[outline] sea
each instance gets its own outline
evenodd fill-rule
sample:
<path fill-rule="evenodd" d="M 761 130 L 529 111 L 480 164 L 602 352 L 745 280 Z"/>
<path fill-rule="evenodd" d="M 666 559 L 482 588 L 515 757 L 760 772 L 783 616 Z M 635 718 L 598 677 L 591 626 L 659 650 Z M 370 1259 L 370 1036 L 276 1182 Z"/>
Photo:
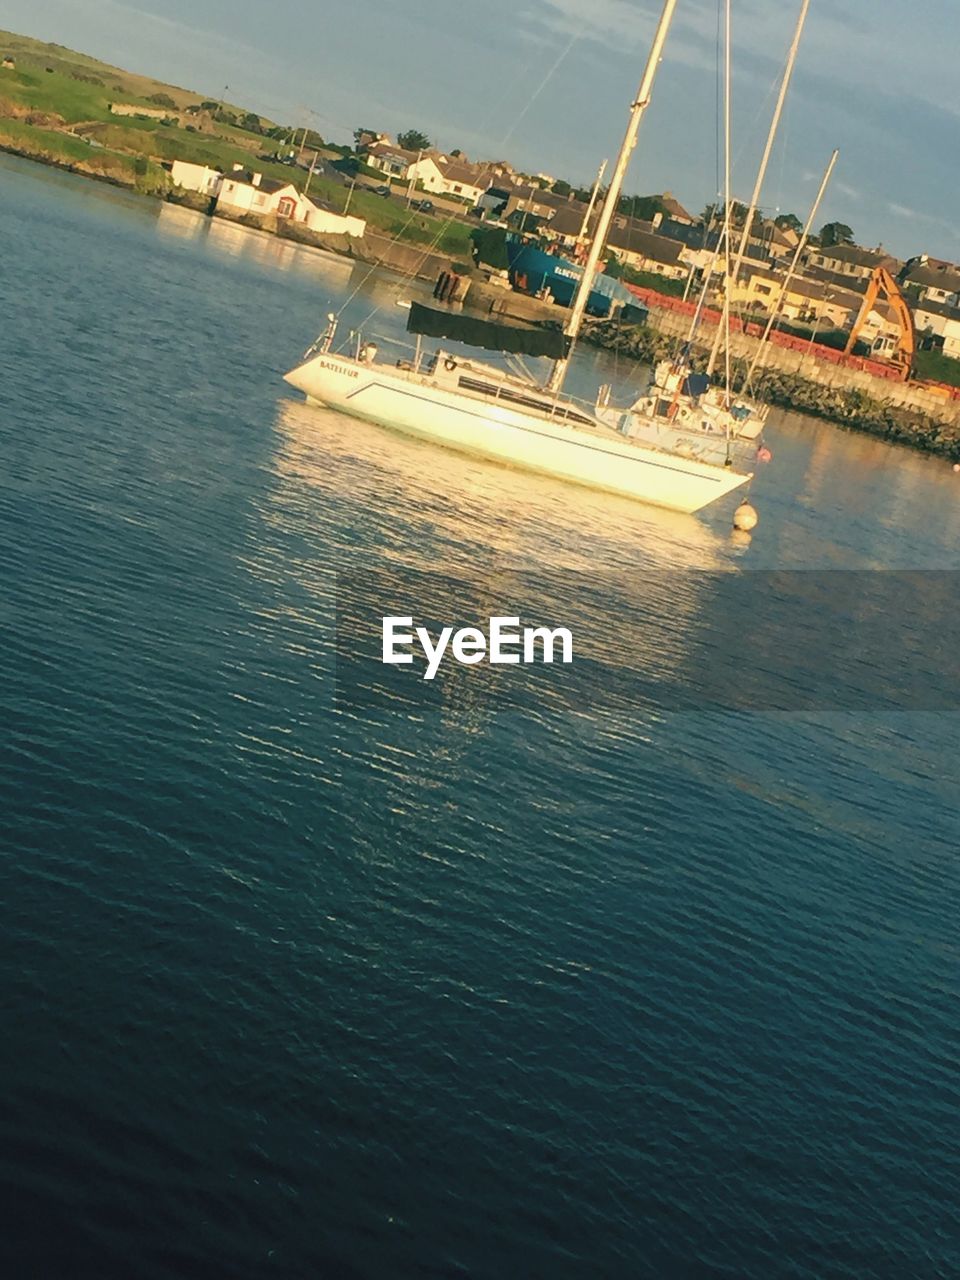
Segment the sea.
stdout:
<path fill-rule="evenodd" d="M 490 465 L 305 404 L 281 379 L 336 311 L 342 341 L 376 340 L 384 360 L 408 357 L 405 301 L 430 295 L 424 284 L 15 158 L 0 157 L 0 1275 L 204 1280 L 445 1277 L 662 1280 L 955 1280 L 960 1274 L 960 684 L 957 661 L 960 478 L 948 463 L 775 409 L 750 497 L 761 518 L 752 538 L 732 533 L 733 499 L 694 517 L 671 514 Z M 429 683 L 420 664 L 387 668 L 362 652 L 387 605 L 435 624 L 515 614 L 573 630 L 574 663 L 498 669 L 454 665 Z M 583 345 L 574 359 L 573 392 L 640 389 L 649 371 Z"/>

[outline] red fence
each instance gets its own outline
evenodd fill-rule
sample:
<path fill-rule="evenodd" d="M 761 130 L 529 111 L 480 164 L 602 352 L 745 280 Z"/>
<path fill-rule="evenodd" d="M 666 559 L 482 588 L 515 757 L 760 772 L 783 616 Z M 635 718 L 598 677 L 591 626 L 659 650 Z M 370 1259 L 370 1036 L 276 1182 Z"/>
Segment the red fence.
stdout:
<path fill-rule="evenodd" d="M 819 361 L 862 372 L 887 381 L 901 381 L 899 371 L 887 362 L 875 359 L 845 354 L 841 350 L 773 329 L 768 340 L 778 347 L 812 355 Z M 650 288 L 628 284 L 625 286 L 648 306 L 693 318 L 696 309 L 695 303 L 660 293 Z M 960 400 L 960 388 L 937 382 L 913 379 L 913 385 L 949 400 Z M 765 326 L 731 317 L 730 322 L 731 330 L 760 338 Z M 720 311 L 704 308 L 701 319 L 708 324 L 719 324 L 722 318 Z"/>

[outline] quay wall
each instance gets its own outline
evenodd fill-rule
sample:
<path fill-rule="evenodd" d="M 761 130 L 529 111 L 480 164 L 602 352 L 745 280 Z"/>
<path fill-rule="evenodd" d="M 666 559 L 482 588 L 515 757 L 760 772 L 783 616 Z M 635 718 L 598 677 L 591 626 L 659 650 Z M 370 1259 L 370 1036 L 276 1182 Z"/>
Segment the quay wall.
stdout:
<path fill-rule="evenodd" d="M 856 389 L 889 404 L 932 416 L 945 423 L 960 424 L 960 400 L 951 397 L 949 392 L 915 382 L 904 382 L 888 377 L 879 377 L 871 371 L 843 366 L 829 358 L 830 350 L 798 340 L 795 347 L 780 346 L 771 342 L 765 343 L 745 332 L 731 332 L 731 356 L 749 364 L 762 346 L 767 346 L 763 364 L 766 368 L 796 375 L 825 387 L 846 390 Z M 651 304 L 647 325 L 667 337 L 685 339 L 689 329 L 689 317 L 671 310 Z M 702 349 L 710 349 L 714 335 L 713 329 L 707 329 L 695 344 Z"/>

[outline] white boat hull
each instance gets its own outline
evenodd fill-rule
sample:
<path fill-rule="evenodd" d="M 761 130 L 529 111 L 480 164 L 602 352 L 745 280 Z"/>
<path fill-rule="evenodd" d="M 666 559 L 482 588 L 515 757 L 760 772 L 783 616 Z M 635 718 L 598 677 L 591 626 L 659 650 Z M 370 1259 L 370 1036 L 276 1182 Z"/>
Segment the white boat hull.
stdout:
<path fill-rule="evenodd" d="M 285 375 L 287 381 L 314 402 L 404 433 L 429 439 L 448 447 L 681 512 L 693 513 L 736 490 L 751 478 L 748 474 L 638 446 L 596 421 L 577 426 L 488 397 L 467 397 L 449 375 L 431 376 L 324 352 L 308 359 Z M 465 363 L 458 367 L 466 374 L 472 367 Z"/>

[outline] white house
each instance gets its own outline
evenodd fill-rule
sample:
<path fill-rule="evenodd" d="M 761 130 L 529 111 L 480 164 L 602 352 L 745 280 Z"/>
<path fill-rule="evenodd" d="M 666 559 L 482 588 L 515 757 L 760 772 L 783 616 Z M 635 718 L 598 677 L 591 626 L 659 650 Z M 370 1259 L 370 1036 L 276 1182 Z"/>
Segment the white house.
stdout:
<path fill-rule="evenodd" d="M 923 255 L 918 259 L 912 260 L 903 279 L 905 286 L 915 286 L 921 303 L 931 302 L 952 307 L 960 306 L 960 270 L 954 264 Z"/>
<path fill-rule="evenodd" d="M 263 215 L 271 214 L 301 222 L 311 230 L 360 238 L 365 234 L 365 219 L 341 215 L 316 204 L 289 183 L 264 178 L 258 173 L 249 174 L 237 167 L 228 175 L 208 167 L 175 160 L 170 169 L 172 180 L 182 188 L 218 198 L 218 204 L 234 212 L 251 212 Z"/>
<path fill-rule="evenodd" d="M 923 301 L 917 305 L 913 313 L 915 326 L 919 339 L 933 337 L 939 340 L 934 345 L 941 346 L 944 355 L 955 359 L 960 358 L 960 310 L 944 303 Z"/>
<path fill-rule="evenodd" d="M 173 182 L 184 190 L 188 190 L 211 196 L 218 195 L 224 176 L 221 171 L 202 165 L 176 160 L 171 165 L 170 171 Z"/>
<path fill-rule="evenodd" d="M 810 250 L 808 256 L 808 265 L 831 273 L 837 276 L 844 276 L 857 280 L 868 281 L 877 266 L 883 266 L 895 277 L 903 265 L 881 248 L 870 250 L 851 244 L 843 244 L 827 247 L 815 247 Z"/>
<path fill-rule="evenodd" d="M 492 183 L 492 174 L 484 168 L 464 163 L 452 159 L 441 162 L 437 176 L 422 179 L 424 189 L 436 194 L 455 196 L 475 206 Z"/>
<path fill-rule="evenodd" d="M 303 220 L 305 225 L 311 230 L 331 234 L 345 235 L 357 238 L 363 237 L 366 226 L 364 219 L 336 214 L 332 211 L 321 208 L 306 200 L 307 207 Z"/>
<path fill-rule="evenodd" d="M 422 182 L 426 190 L 438 190 L 435 185 L 442 175 L 439 166 L 440 155 L 434 152 L 414 152 L 384 143 L 375 143 L 367 148 L 364 160 L 370 167 L 378 170 L 387 177 L 405 181 L 413 180 Z"/>
<path fill-rule="evenodd" d="M 235 212 L 262 215 L 274 214 L 278 217 L 302 221 L 311 203 L 292 183 L 263 177 L 260 173 L 248 173 L 236 165 L 232 172 L 223 176 L 218 199 L 218 207 L 224 206 Z"/>

